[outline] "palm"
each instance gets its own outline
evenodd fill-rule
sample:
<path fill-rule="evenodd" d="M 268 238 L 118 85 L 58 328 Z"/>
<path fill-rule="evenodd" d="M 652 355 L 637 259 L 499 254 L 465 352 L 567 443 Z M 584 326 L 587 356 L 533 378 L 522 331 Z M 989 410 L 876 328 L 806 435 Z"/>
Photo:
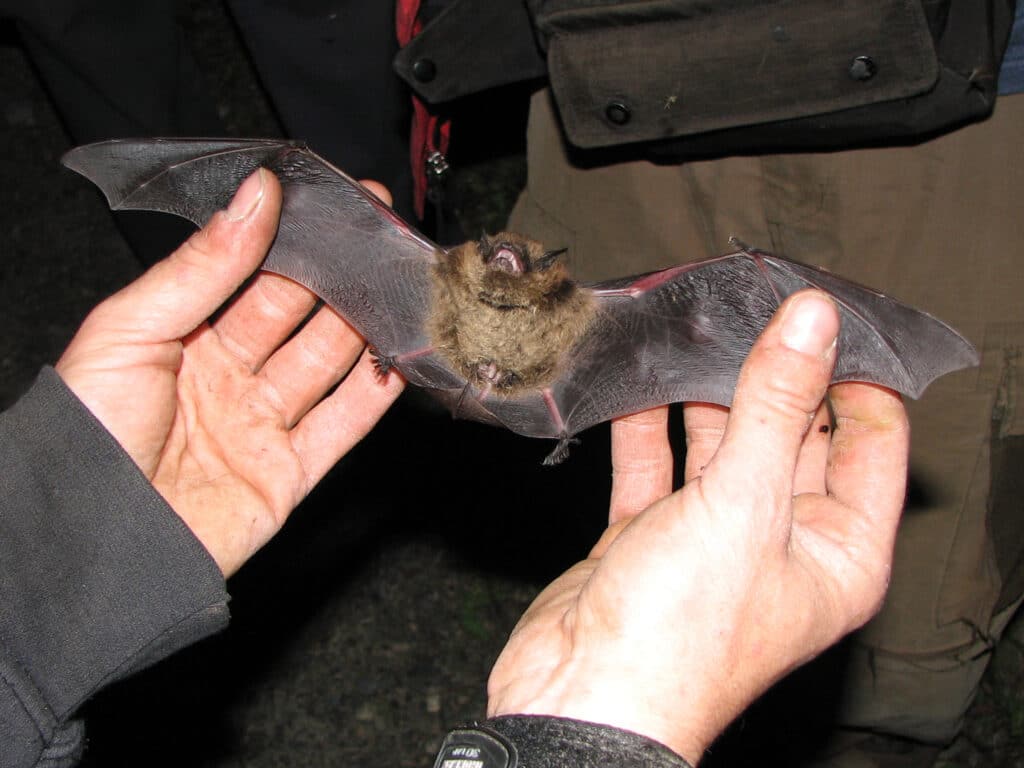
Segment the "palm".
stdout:
<path fill-rule="evenodd" d="M 322 308 L 310 317 L 316 298 L 299 285 L 275 275 L 260 274 L 210 323 L 204 322 L 257 266 L 274 236 L 280 191 L 268 173 L 263 201 L 249 219 L 233 219 L 221 214 L 170 258 L 92 312 L 56 367 L 63 379 L 108 430 L 212 554 L 225 574 L 230 574 L 271 537 L 327 470 L 371 428 L 402 389 L 398 376 L 379 382 L 361 339 L 332 309 Z"/>
<path fill-rule="evenodd" d="M 223 509 L 222 516 L 195 516 L 194 530 L 201 540 L 218 534 L 216 530 L 202 531 L 207 526 L 235 532 L 238 556 L 259 549 L 280 527 L 290 512 L 319 479 L 308 475 L 293 441 L 281 393 L 269 382 L 249 370 L 225 350 L 214 333 L 207 330 L 187 341 L 177 382 L 176 405 L 168 435 L 155 459 L 150 477 L 157 489 L 176 510 Z"/>

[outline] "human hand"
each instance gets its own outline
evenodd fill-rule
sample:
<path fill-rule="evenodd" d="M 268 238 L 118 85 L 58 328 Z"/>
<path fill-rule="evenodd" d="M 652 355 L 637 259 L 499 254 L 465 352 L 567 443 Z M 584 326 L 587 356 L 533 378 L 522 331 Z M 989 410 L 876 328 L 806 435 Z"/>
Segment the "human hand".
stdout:
<path fill-rule="evenodd" d="M 828 392 L 836 430 L 821 431 L 830 424 L 823 402 L 834 362 L 838 317 L 828 298 L 809 291 L 788 300 L 756 343 L 742 371 L 731 412 L 711 406 L 691 406 L 686 413 L 689 450 L 684 487 L 671 495 L 671 460 L 662 408 L 616 425 L 613 435 L 614 486 L 610 525 L 589 556 L 550 585 L 526 612 L 492 671 L 489 686 L 489 715 L 546 714 L 613 725 L 657 739 L 694 764 L 716 735 L 772 683 L 866 621 L 879 608 L 887 586 L 895 534 L 904 495 L 910 429 L 897 394 L 870 384 L 837 384 Z"/>
<path fill-rule="evenodd" d="M 171 256 L 92 310 L 55 367 L 67 385 L 115 438 L 211 554 L 227 577 L 278 531 L 293 508 L 307 495 L 326 472 L 371 429 L 404 387 L 399 376 L 378 379 L 362 338 L 331 308 L 321 308 L 295 333 L 316 304 L 316 297 L 298 284 L 271 273 L 259 273 L 214 319 L 209 319 L 258 268 L 276 233 L 281 201 L 281 188 L 271 172 L 261 169 L 242 184 L 228 209 L 217 214 Z M 384 198 L 388 192 L 375 185 L 374 192 Z"/>

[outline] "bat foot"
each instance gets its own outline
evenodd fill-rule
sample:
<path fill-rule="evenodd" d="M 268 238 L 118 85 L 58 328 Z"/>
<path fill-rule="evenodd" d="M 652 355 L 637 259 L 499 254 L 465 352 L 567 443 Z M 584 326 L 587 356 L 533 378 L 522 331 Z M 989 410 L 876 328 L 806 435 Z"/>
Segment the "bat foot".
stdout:
<path fill-rule="evenodd" d="M 734 248 L 739 252 L 751 257 L 755 257 L 770 255 L 768 252 L 749 244 L 735 236 L 730 236 L 728 241 L 730 246 Z"/>
<path fill-rule="evenodd" d="M 394 356 L 388 356 L 379 354 L 376 350 L 371 349 L 371 354 L 374 359 L 374 367 L 377 373 L 380 378 L 386 378 L 391 369 L 395 366 L 396 360 Z"/>
<path fill-rule="evenodd" d="M 541 463 L 545 466 L 554 466 L 563 462 L 568 456 L 571 445 L 580 443 L 579 439 L 567 435 L 563 435 L 554 449 Z"/>
<path fill-rule="evenodd" d="M 728 238 L 729 245 L 737 250 L 748 254 L 753 248 L 736 236 L 733 235 Z"/>

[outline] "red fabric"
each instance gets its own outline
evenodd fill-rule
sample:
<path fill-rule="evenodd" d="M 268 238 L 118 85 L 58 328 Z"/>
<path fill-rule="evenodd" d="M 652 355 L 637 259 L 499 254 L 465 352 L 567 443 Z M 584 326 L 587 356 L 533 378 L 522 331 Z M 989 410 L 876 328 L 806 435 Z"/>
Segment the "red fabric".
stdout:
<path fill-rule="evenodd" d="M 448 148 L 450 132 L 450 122 L 430 113 L 425 103 L 413 93 L 412 98 L 413 111 L 410 140 L 410 158 L 414 189 L 414 211 L 421 221 L 424 217 L 427 187 L 426 160 L 435 151 L 446 153 Z M 396 11 L 396 32 L 399 45 L 404 47 L 422 30 L 422 23 L 417 17 L 421 0 L 397 0 Z"/>

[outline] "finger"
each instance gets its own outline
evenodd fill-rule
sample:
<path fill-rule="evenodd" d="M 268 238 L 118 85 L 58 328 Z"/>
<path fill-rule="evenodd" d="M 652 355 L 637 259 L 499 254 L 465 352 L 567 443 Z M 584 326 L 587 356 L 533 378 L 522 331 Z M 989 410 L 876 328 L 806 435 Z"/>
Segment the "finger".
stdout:
<path fill-rule="evenodd" d="M 265 272 L 260 274 L 216 320 L 213 327 L 222 344 L 236 357 L 253 372 L 259 370 L 270 356 L 311 312 L 317 301 L 316 296 L 299 284 L 282 276 Z"/>
<path fill-rule="evenodd" d="M 905 493 L 909 439 L 908 423 L 899 395 L 873 384 L 849 383 L 834 386 L 831 394 L 836 424 L 827 465 L 826 484 L 830 498 L 826 501 L 822 496 L 798 496 L 794 503 L 794 522 L 802 532 L 800 548 L 832 574 L 831 578 L 839 586 L 835 593 L 839 609 L 837 634 L 846 633 L 866 622 L 879 609 L 890 579 L 894 544 Z"/>
<path fill-rule="evenodd" d="M 742 505 L 752 498 L 765 502 L 768 509 L 781 510 L 790 508 L 795 468 L 801 443 L 823 399 L 834 362 L 839 322 L 837 311 L 829 298 L 819 291 L 803 291 L 789 298 L 781 307 L 753 347 L 741 371 L 726 431 L 719 449 L 704 475 L 704 482 L 711 480 L 725 499 L 734 499 Z"/>
<path fill-rule="evenodd" d="M 827 403 L 823 402 L 814 417 L 800 449 L 794 475 L 793 494 L 810 493 L 823 495 L 827 491 L 825 479 L 828 456 L 831 444 L 831 413 Z"/>
<path fill-rule="evenodd" d="M 394 370 L 384 377 L 378 375 L 370 350 L 365 350 L 359 360 L 336 390 L 305 415 L 292 430 L 293 445 L 306 470 L 310 490 L 330 468 L 369 432 L 398 396 L 404 387 L 404 381 Z"/>
<path fill-rule="evenodd" d="M 610 524 L 636 515 L 652 503 L 672 492 L 673 456 L 668 437 L 668 407 L 664 406 L 612 420 L 612 486 L 609 517 Z"/>
<path fill-rule="evenodd" d="M 684 471 L 684 484 L 701 475 L 720 445 L 729 415 L 729 409 L 714 403 L 684 403 L 683 407 L 686 442 L 686 455 Z"/>
<path fill-rule="evenodd" d="M 900 396 L 895 392 L 872 384 L 846 383 L 833 387 L 831 398 L 836 427 L 832 440 L 826 481 L 829 493 L 838 501 L 862 514 L 879 536 L 894 537 L 905 496 L 910 433 L 909 422 Z"/>
<path fill-rule="evenodd" d="M 392 197 L 388 189 L 381 183 L 371 180 L 362 180 L 360 183 L 370 192 L 387 205 L 392 205 Z"/>
<path fill-rule="evenodd" d="M 137 280 L 101 306 L 94 320 L 116 329 L 122 341 L 139 343 L 160 342 L 184 337 L 220 307 L 257 268 L 265 255 L 275 235 L 280 208 L 280 188 L 275 176 L 264 169 L 259 169 L 240 186 L 227 210 L 216 213 L 207 224 L 167 258 L 155 265 Z"/>
<path fill-rule="evenodd" d="M 308 315 L 316 303 L 315 295 L 299 284 L 285 277 L 263 272 L 246 289 L 219 317 L 214 326 L 223 344 L 251 370 L 256 372 Z M 391 203 L 391 195 L 383 185 L 373 181 L 363 181 L 364 187 L 387 204 Z"/>
<path fill-rule="evenodd" d="M 349 372 L 365 346 L 365 342 L 344 319 L 329 307 L 322 307 L 301 330 L 272 356 L 263 367 L 259 375 L 266 380 L 277 394 L 283 417 L 290 428 L 333 387 Z"/>

